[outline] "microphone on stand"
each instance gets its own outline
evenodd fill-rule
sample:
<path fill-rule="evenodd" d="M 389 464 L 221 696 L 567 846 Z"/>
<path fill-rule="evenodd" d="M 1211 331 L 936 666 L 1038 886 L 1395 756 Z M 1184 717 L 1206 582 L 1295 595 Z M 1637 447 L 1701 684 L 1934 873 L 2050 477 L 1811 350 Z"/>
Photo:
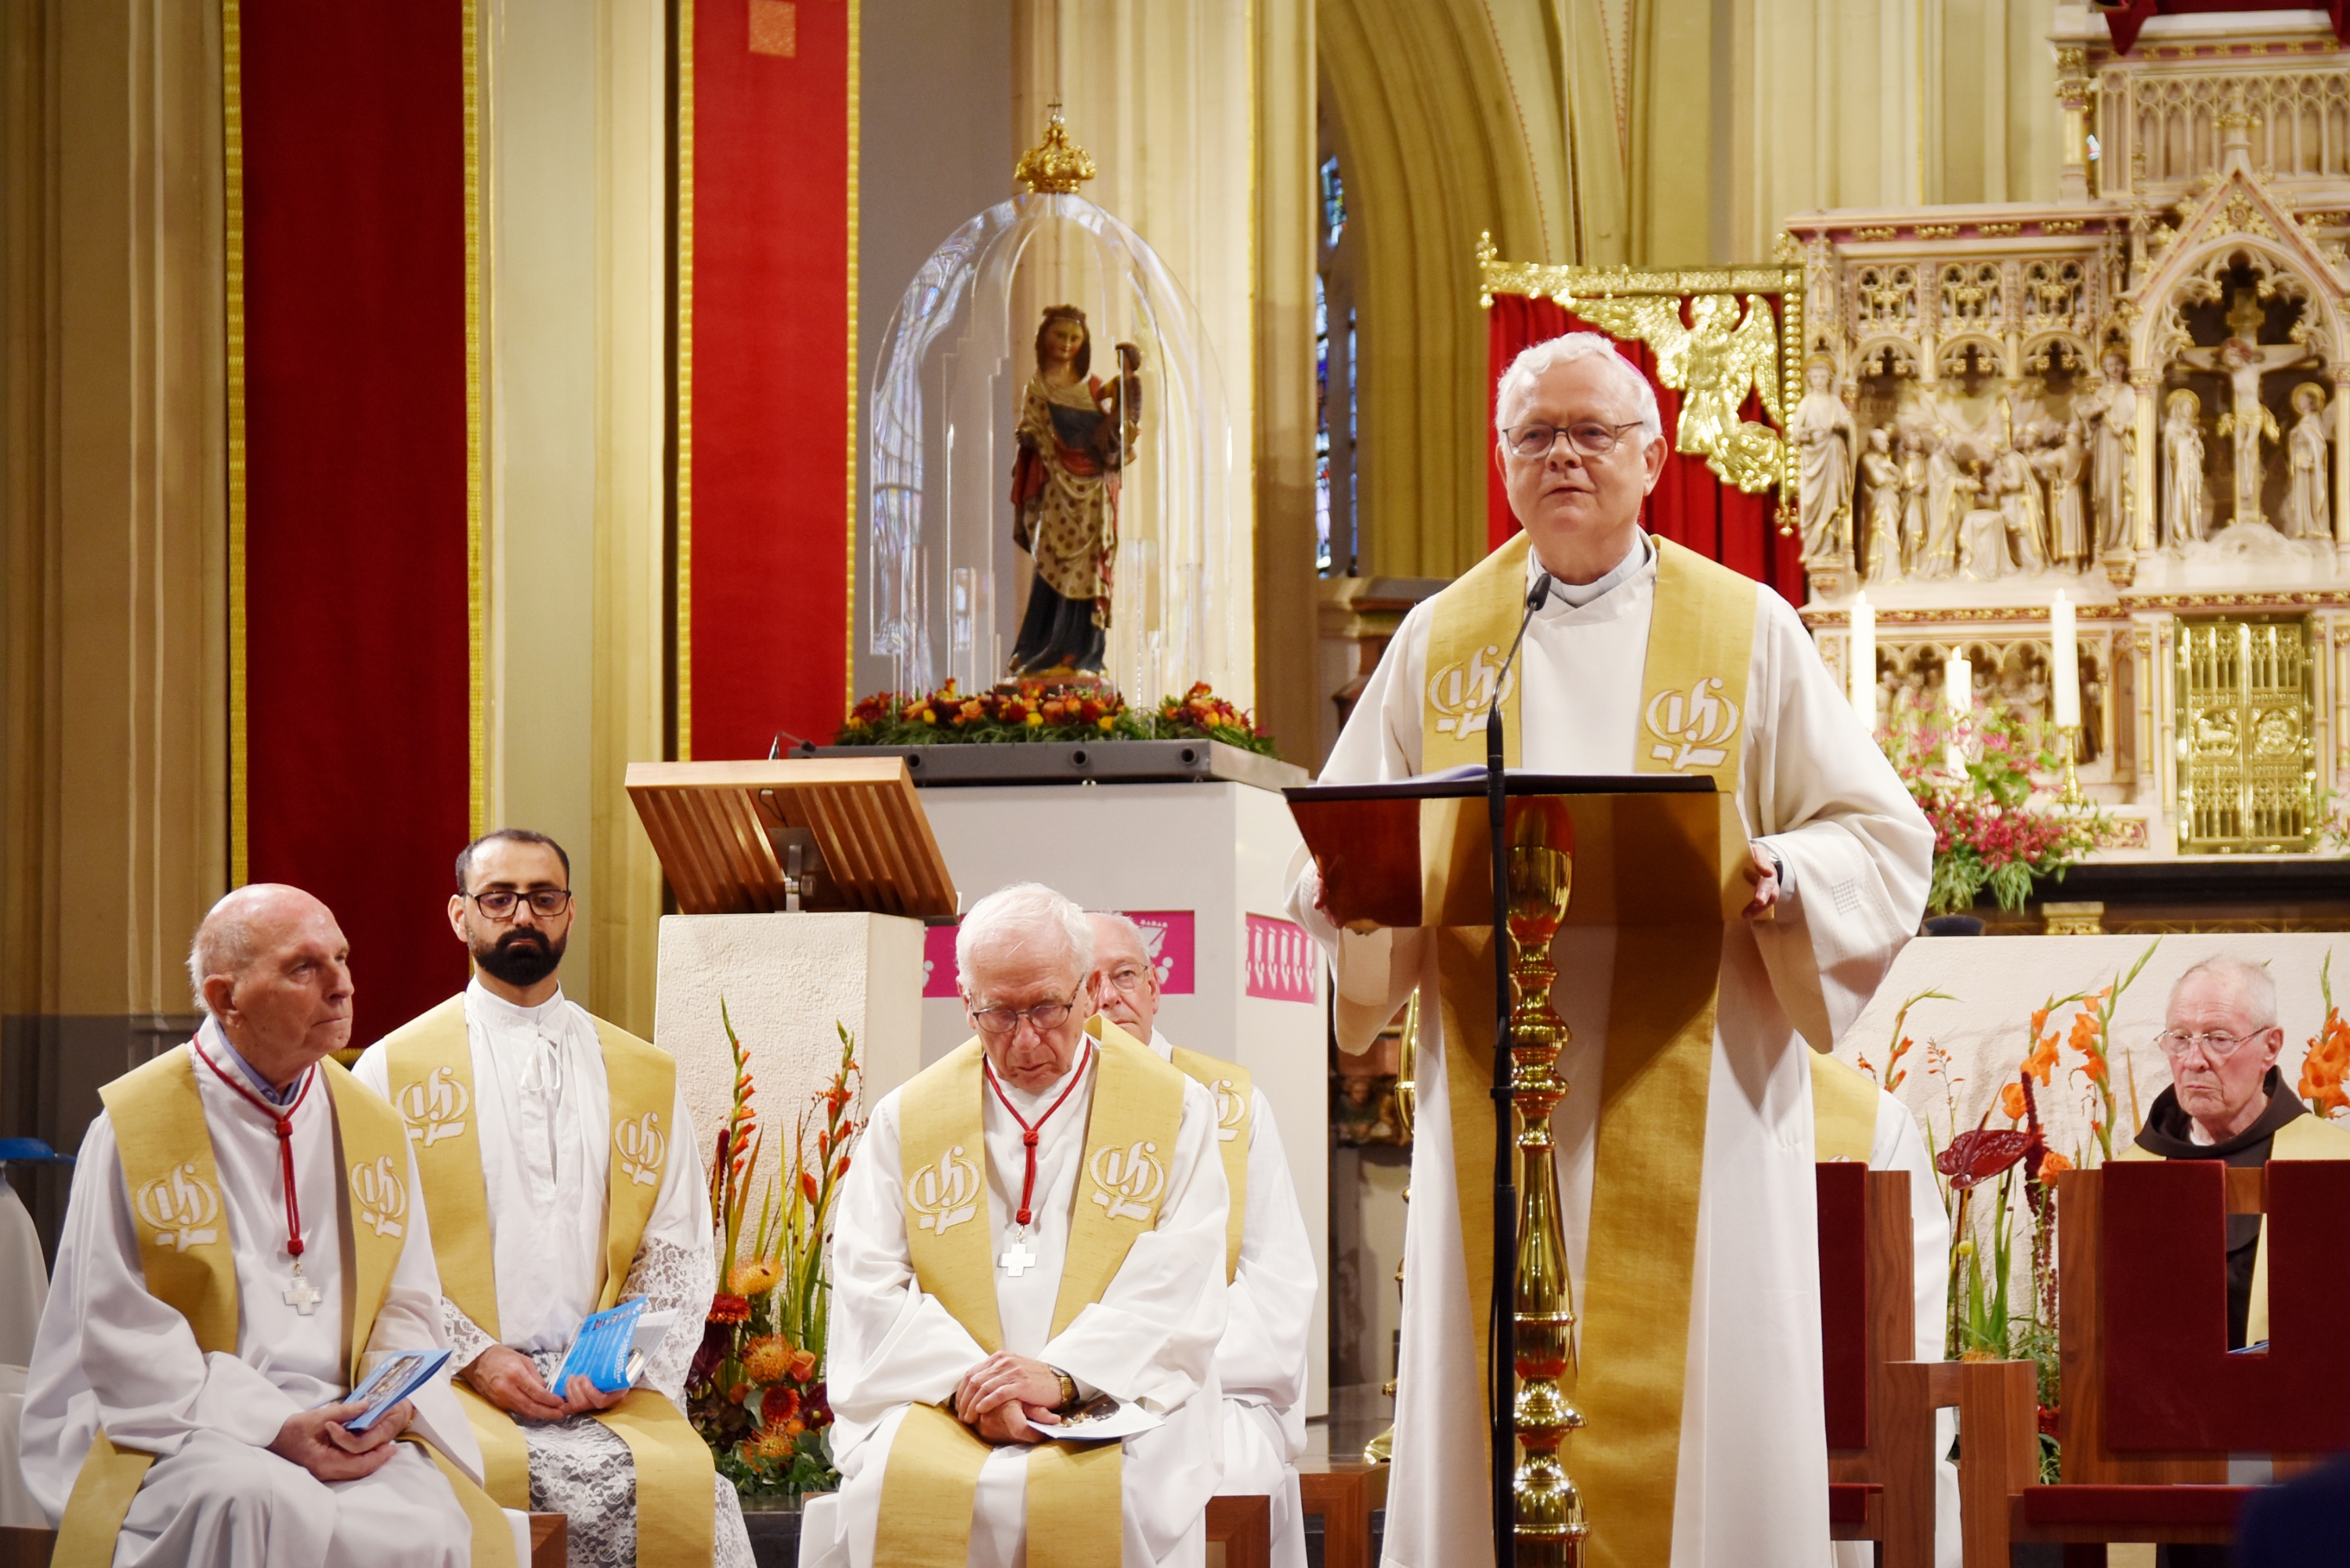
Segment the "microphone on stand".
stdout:
<path fill-rule="evenodd" d="M 1492 1268 L 1489 1311 L 1489 1407 L 1491 1422 L 1492 1501 L 1496 1564 L 1514 1561 L 1514 1282 L 1518 1201 L 1515 1179 L 1510 1055 L 1511 996 L 1507 937 L 1507 852 L 1504 834 L 1506 789 L 1505 749 L 1500 707 L 1506 683 L 1534 613 L 1545 605 L 1553 580 L 1545 571 L 1529 591 L 1520 626 L 1497 675 L 1485 722 L 1487 750 L 1487 789 L 1493 927 L 1495 1004 L 1492 1096 L 1495 1126 Z"/>

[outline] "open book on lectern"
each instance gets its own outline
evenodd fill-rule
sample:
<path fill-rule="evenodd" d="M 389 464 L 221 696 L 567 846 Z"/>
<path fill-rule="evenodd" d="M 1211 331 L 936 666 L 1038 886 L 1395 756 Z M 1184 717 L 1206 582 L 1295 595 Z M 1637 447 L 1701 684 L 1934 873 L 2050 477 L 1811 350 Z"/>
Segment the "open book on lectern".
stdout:
<path fill-rule="evenodd" d="M 1359 931 L 1383 927 L 1491 926 L 1492 919 L 1485 770 L 1471 765 L 1391 783 L 1298 786 L 1284 792 L 1322 881 L 1324 907 L 1341 926 Z M 1570 775 L 1511 769 L 1503 779 L 1511 801 L 1546 796 L 1560 799 L 1574 826 L 1575 889 L 1565 924 L 1684 924 L 1695 919 L 1734 918 L 1752 896 L 1743 877 L 1746 836 L 1732 795 L 1717 793 L 1711 778 L 1672 774 Z"/>

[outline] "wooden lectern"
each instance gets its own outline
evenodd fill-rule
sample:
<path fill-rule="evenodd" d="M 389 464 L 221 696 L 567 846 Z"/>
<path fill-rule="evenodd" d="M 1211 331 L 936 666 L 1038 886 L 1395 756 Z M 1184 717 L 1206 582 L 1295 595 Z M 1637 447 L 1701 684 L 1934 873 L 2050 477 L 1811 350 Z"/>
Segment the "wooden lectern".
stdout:
<path fill-rule="evenodd" d="M 654 1041 L 676 1058 L 705 1168 L 737 1078 L 726 1026 L 743 1042 L 765 1110 L 787 1127 L 807 1095 L 827 1081 L 841 1058 L 840 1030 L 855 1037 L 868 1105 L 920 1070 L 924 920 L 954 918 L 958 895 L 902 757 L 632 763 L 625 784 L 667 874 L 680 911 L 660 920 Z M 770 1137 L 752 1188 L 778 1165 L 789 1138 Z"/>
<path fill-rule="evenodd" d="M 1609 1529 L 1604 1517 L 1587 1522 L 1560 1449 L 1584 1418 L 1568 1402 L 1563 1380 L 1575 1360 L 1573 1304 L 1556 1202 L 1549 1116 L 1567 1089 L 1551 1071 L 1566 1033 L 1551 1006 L 1551 941 L 1562 925 L 1688 929 L 1734 919 L 1748 901 L 1746 834 L 1731 796 L 1716 794 L 1710 779 L 1664 774 L 1589 777 L 1513 774 L 1502 779 L 1506 854 L 1496 856 L 1492 822 L 1503 814 L 1482 769 L 1388 784 L 1305 787 L 1285 792 L 1322 881 L 1324 908 L 1346 929 L 1493 927 L 1504 909 L 1509 941 L 1494 943 L 1496 965 L 1508 961 L 1505 1017 L 1497 1018 L 1494 1096 L 1500 1125 L 1516 1109 L 1516 1132 L 1497 1124 L 1488 1407 L 1492 1420 L 1497 1562 L 1577 1568 L 1587 1532 Z M 1512 1141 L 1523 1178 L 1512 1172 Z"/>
<path fill-rule="evenodd" d="M 632 763 L 625 783 L 684 914 L 858 910 L 922 919 L 952 917 L 958 912 L 955 888 L 902 757 Z"/>

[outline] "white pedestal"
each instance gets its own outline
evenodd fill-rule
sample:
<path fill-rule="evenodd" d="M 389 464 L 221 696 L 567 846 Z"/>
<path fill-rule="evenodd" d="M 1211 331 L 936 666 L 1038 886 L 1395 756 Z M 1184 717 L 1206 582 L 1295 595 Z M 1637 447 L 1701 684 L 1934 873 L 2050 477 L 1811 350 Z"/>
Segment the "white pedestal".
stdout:
<path fill-rule="evenodd" d="M 666 915 L 660 929 L 654 1042 L 677 1059 L 704 1171 L 710 1168 L 716 1134 L 731 1106 L 734 1075 L 719 1003 L 748 1048 L 760 1119 L 766 1129 L 762 1170 L 776 1169 L 808 1097 L 828 1082 L 839 1060 L 836 1022 L 856 1036 L 868 1106 L 920 1070 L 922 927 L 918 920 L 860 913 Z M 762 1188 L 754 1179 L 750 1206 L 756 1210 Z"/>
<path fill-rule="evenodd" d="M 1197 783 L 924 788 L 920 797 L 966 909 L 990 892 L 1018 880 L 1044 881 L 1089 909 L 1189 912 L 1192 918 L 1192 992 L 1164 997 L 1159 1027 L 1172 1042 L 1245 1065 L 1274 1109 L 1326 1293 L 1327 1279 L 1327 1060 L 1325 970 L 1316 957 L 1299 971 L 1311 1000 L 1294 1001 L 1248 994 L 1249 916 L 1283 920 L 1289 864 L 1302 842 L 1280 794 L 1225 780 Z M 961 1004 L 931 996 L 921 1002 L 922 1060 L 934 1061 L 970 1036 Z M 1327 1409 L 1327 1312 L 1317 1307 L 1312 1325 L 1309 1416 Z"/>

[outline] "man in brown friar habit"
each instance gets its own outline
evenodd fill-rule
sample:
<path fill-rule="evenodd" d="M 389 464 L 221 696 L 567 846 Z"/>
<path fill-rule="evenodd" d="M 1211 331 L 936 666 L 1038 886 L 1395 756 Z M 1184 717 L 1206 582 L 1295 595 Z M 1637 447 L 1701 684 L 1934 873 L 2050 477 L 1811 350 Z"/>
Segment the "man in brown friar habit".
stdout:
<path fill-rule="evenodd" d="M 296 888 L 255 883 L 229 894 L 202 921 L 188 965 L 206 1017 L 195 1037 L 108 1085 L 81 1147 L 56 1270 L 27 1379 L 20 1459 L 29 1490 L 58 1528 L 56 1568 L 453 1568 L 517 1563 L 516 1516 L 504 1515 L 479 1488 L 480 1454 L 442 1374 L 356 1432 L 364 1407 L 346 1397 L 383 1356 L 444 1347 L 433 1253 L 407 1142 L 394 1112 L 328 1057 L 348 1041 L 354 992 L 346 940 L 328 907 Z"/>
<path fill-rule="evenodd" d="M 683 1382 L 716 1287 L 709 1204 L 673 1058 L 567 1001 L 556 973 L 577 918 L 567 854 L 543 834 L 504 828 L 462 850 L 447 918 L 476 971 L 467 989 L 369 1048 L 355 1075 L 390 1097 L 406 1124 L 433 1222 L 446 1325 L 461 1379 L 457 1392 L 482 1445 L 489 1492 L 510 1507 L 565 1513 L 571 1568 L 752 1563 L 738 1499 L 682 1410 Z M 637 1297 L 676 1318 L 632 1387 L 608 1395 L 577 1376 L 559 1389 L 548 1386 L 589 1314 Z"/>

